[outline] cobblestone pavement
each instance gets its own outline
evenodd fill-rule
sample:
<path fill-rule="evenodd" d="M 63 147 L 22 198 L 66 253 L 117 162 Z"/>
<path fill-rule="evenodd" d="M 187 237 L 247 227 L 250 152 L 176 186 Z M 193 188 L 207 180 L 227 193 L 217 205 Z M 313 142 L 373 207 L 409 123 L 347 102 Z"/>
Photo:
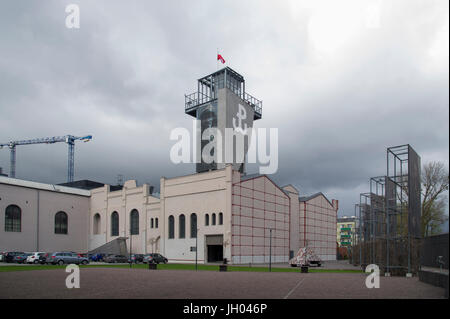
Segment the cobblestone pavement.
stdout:
<path fill-rule="evenodd" d="M 368 289 L 365 285 L 366 274 L 340 273 L 294 273 L 232 272 L 169 270 L 130 269 L 98 268 L 85 268 L 80 270 L 80 289 L 68 289 L 65 284 L 66 278 L 69 274 L 62 269 L 4 272 L 0 273 L 0 298 L 172 298 L 227 299 L 240 298 L 244 299 L 253 298 L 258 299 L 351 298 L 443 298 L 445 289 L 432 286 L 419 281 L 418 278 L 392 277 L 380 277 L 380 289 Z"/>

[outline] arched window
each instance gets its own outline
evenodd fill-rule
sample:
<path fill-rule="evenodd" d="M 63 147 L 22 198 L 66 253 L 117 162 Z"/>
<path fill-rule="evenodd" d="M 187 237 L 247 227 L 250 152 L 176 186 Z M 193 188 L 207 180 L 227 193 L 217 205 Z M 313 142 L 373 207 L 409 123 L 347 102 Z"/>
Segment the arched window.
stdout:
<path fill-rule="evenodd" d="M 174 218 L 171 214 L 171 216 L 169 216 L 168 221 L 168 237 L 169 239 L 173 239 L 174 237 Z"/>
<path fill-rule="evenodd" d="M 100 234 L 101 228 L 101 217 L 99 213 L 97 213 L 94 215 L 93 228 L 93 235 Z"/>
<path fill-rule="evenodd" d="M 55 213 L 55 234 L 67 234 L 68 232 L 68 217 L 66 213 L 62 211 Z"/>
<path fill-rule="evenodd" d="M 219 225 L 223 225 L 223 214 L 221 211 L 219 214 Z"/>
<path fill-rule="evenodd" d="M 185 215 L 181 214 L 179 217 L 179 238 L 185 238 Z"/>
<path fill-rule="evenodd" d="M 133 209 L 130 214 L 130 234 L 133 235 L 138 235 L 139 233 L 139 214 L 137 210 L 135 209 Z"/>
<path fill-rule="evenodd" d="M 216 215 L 214 212 L 212 215 L 212 225 L 216 225 Z"/>
<path fill-rule="evenodd" d="M 115 211 L 114 211 L 111 216 L 111 236 L 118 236 L 119 234 L 119 214 Z"/>
<path fill-rule="evenodd" d="M 209 214 L 205 214 L 205 226 L 209 226 Z"/>
<path fill-rule="evenodd" d="M 5 213 L 5 231 L 10 232 L 21 232 L 21 209 L 16 205 L 10 205 L 6 208 Z"/>
<path fill-rule="evenodd" d="M 158 228 L 158 218 L 155 218 L 155 228 Z"/>
<path fill-rule="evenodd" d="M 190 215 L 190 237 L 192 238 L 196 238 L 197 236 L 197 215 L 194 213 Z"/>
<path fill-rule="evenodd" d="M 152 217 L 150 220 L 150 228 L 154 228 L 154 220 Z"/>

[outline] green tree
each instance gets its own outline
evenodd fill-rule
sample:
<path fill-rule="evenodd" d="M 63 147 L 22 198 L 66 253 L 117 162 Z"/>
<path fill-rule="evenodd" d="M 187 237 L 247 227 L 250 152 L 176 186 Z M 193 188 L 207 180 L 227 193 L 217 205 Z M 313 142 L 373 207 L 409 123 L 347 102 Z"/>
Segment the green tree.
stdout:
<path fill-rule="evenodd" d="M 446 202 L 447 198 L 444 193 L 449 189 L 449 174 L 442 162 L 431 162 L 423 166 L 422 175 L 422 234 L 425 236 L 436 234 L 440 230 L 440 226 L 449 218 L 445 214 Z"/>

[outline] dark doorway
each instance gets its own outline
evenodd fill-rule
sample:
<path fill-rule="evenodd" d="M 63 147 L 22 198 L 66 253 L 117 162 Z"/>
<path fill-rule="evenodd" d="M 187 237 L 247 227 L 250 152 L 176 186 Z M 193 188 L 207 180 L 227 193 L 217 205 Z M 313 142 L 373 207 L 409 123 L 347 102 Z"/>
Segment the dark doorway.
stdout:
<path fill-rule="evenodd" d="M 222 262 L 223 260 L 223 245 L 208 245 L 207 248 L 207 261 L 210 262 Z"/>

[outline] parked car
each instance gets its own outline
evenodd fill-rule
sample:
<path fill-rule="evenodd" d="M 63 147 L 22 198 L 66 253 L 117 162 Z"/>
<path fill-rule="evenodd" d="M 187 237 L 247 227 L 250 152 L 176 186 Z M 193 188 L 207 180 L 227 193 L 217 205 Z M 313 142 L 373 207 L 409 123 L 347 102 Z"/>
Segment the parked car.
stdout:
<path fill-rule="evenodd" d="M 4 260 L 4 255 L 5 253 L 4 252 L 0 252 L 0 262 L 3 262 Z"/>
<path fill-rule="evenodd" d="M 52 253 L 44 253 L 41 255 L 39 255 L 38 260 L 39 263 L 42 264 L 46 264 L 46 262 L 47 258 L 51 257 Z"/>
<path fill-rule="evenodd" d="M 93 254 L 89 256 L 89 258 L 91 261 L 98 262 L 103 261 L 103 260 L 105 256 L 105 254 L 99 253 L 97 254 Z"/>
<path fill-rule="evenodd" d="M 20 254 L 16 254 L 14 257 L 13 261 L 16 263 L 22 264 L 26 263 L 27 258 L 32 254 L 30 253 L 24 253 Z"/>
<path fill-rule="evenodd" d="M 108 255 L 105 259 L 104 261 L 108 263 L 124 263 L 128 262 L 128 258 L 126 256 L 122 255 Z"/>
<path fill-rule="evenodd" d="M 66 264 L 82 264 L 84 265 L 89 263 L 89 262 L 88 258 L 78 256 L 78 254 L 71 252 L 56 252 L 46 257 L 46 263 L 51 264 L 57 264 L 61 265 Z"/>
<path fill-rule="evenodd" d="M 143 263 L 155 263 L 157 264 L 162 263 L 166 264 L 168 261 L 168 259 L 158 253 L 151 253 L 153 254 L 148 254 L 144 255 Z"/>
<path fill-rule="evenodd" d="M 16 255 L 22 255 L 26 253 L 22 252 L 6 252 L 4 255 L 4 261 L 8 263 L 16 262 L 15 261 L 14 259 Z"/>
<path fill-rule="evenodd" d="M 128 259 L 128 263 L 132 262 L 135 263 L 143 262 L 144 256 L 143 254 L 132 254 L 131 257 L 131 261 L 129 257 Z"/>
<path fill-rule="evenodd" d="M 31 264 L 37 264 L 39 261 L 39 256 L 45 253 L 43 252 L 34 252 L 29 255 L 26 260 L 26 263 Z"/>

